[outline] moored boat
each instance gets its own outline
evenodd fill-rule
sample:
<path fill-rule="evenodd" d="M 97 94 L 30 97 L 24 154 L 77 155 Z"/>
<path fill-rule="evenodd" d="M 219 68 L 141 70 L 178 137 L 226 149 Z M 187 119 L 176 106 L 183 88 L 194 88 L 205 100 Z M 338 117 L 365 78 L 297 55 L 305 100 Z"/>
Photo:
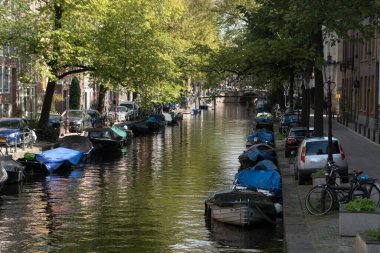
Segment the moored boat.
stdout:
<path fill-rule="evenodd" d="M 242 189 L 230 189 L 226 190 L 220 191 L 209 196 L 205 203 L 205 209 L 206 217 L 214 219 L 225 223 L 242 226 L 248 226 L 259 223 L 267 222 L 274 223 L 276 220 L 276 210 L 273 201 L 266 195 L 264 193 L 252 190 Z"/>
<path fill-rule="evenodd" d="M 87 136 L 72 135 L 63 137 L 54 147 L 55 148 L 41 152 L 36 154 L 28 153 L 27 157 L 18 161 L 25 165 L 28 170 L 38 169 L 39 172 L 46 173 L 46 172 L 50 174 L 55 172 L 59 169 L 68 168 L 74 165 L 77 165 L 85 160 L 91 153 L 93 149 L 93 146 Z"/>
<path fill-rule="evenodd" d="M 4 162 L 0 160 L 0 166 L 1 164 L 0 169 L 0 190 L 2 189 L 6 182 L 8 178 L 8 175 L 2 163 Z"/>
<path fill-rule="evenodd" d="M 6 170 L 8 177 L 7 181 L 5 182 L 8 184 L 18 183 L 22 181 L 25 177 L 24 170 L 25 172 L 25 166 L 24 166 L 20 163 L 12 159 L 13 158 L 9 155 L 2 157 L 2 167 Z"/>
<path fill-rule="evenodd" d="M 110 128 L 90 128 L 86 130 L 87 134 L 88 137 L 91 142 L 96 150 L 103 149 L 111 149 L 120 148 L 124 146 L 125 146 L 129 139 L 126 132 L 120 129 L 115 126 L 114 126 Z"/>

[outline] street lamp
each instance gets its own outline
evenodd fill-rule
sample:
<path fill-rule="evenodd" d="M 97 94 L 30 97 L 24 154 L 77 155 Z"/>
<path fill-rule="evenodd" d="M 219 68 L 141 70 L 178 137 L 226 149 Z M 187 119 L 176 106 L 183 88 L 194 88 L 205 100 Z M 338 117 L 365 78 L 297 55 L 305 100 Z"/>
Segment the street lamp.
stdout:
<path fill-rule="evenodd" d="M 324 62 L 323 69 L 323 76 L 324 82 L 327 86 L 328 100 L 328 161 L 333 161 L 333 157 L 332 152 L 333 154 L 332 135 L 332 114 L 331 110 L 332 102 L 332 90 L 335 86 L 335 84 L 334 79 L 335 81 L 336 68 L 338 64 L 334 59 L 333 61 L 331 55 L 328 55 L 326 61 Z M 334 87 L 331 86 L 334 85 Z"/>
<path fill-rule="evenodd" d="M 306 98 L 307 102 L 306 107 L 306 124 L 307 130 L 306 137 L 309 137 L 310 119 L 310 91 L 313 85 L 312 78 L 312 77 L 307 74 L 306 73 L 303 80 L 304 84 L 304 87 L 306 91 Z M 305 115 L 304 113 L 303 115 Z"/>

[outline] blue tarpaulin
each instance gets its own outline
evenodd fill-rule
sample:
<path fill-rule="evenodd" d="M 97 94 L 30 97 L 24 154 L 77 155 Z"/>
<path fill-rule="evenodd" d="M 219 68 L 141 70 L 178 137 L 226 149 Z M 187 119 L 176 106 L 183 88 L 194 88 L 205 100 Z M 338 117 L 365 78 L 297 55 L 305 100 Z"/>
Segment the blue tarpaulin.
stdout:
<path fill-rule="evenodd" d="M 39 163 L 44 164 L 50 173 L 52 173 L 62 165 L 75 165 L 79 163 L 83 157 L 84 154 L 82 152 L 74 150 L 61 147 L 41 152 L 36 154 L 36 159 Z"/>
<path fill-rule="evenodd" d="M 270 160 L 263 160 L 259 162 L 254 166 L 254 168 L 252 169 L 259 170 L 277 170 L 277 166 Z"/>
<path fill-rule="evenodd" d="M 264 130 L 259 130 L 257 131 L 253 131 L 253 133 L 247 137 L 247 141 L 250 142 L 254 142 L 254 138 L 256 137 L 262 142 L 274 142 L 274 139 L 273 132 L 268 131 Z"/>
<path fill-rule="evenodd" d="M 241 165 L 241 168 L 246 168 L 255 166 L 257 163 L 263 160 L 269 160 L 273 162 L 273 163 L 277 163 L 276 153 L 273 149 L 267 150 L 263 150 L 256 146 L 252 146 L 252 147 L 244 151 L 238 158 Z"/>
<path fill-rule="evenodd" d="M 235 174 L 235 179 L 239 185 L 251 188 L 258 189 L 262 189 L 267 190 L 271 192 L 274 192 L 277 197 L 281 197 L 281 176 L 277 170 L 257 170 L 245 169 Z"/>

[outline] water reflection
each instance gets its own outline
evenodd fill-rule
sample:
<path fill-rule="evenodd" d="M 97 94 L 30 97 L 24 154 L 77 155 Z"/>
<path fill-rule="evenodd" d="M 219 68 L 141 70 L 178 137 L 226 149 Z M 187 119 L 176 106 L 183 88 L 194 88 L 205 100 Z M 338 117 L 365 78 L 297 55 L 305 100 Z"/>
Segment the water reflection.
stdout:
<path fill-rule="evenodd" d="M 251 116 L 244 107 L 218 105 L 217 111 L 203 111 L 201 115 L 187 117 L 178 126 L 168 127 L 163 131 L 153 135 L 136 137 L 124 150 L 119 151 L 94 153 L 86 164 L 65 173 L 51 176 L 31 177 L 20 187 L 13 189 L 4 186 L 0 202 L 0 251 L 31 252 L 53 252 L 57 251 L 74 252 L 207 252 L 231 251 L 238 252 L 242 249 L 262 249 L 266 251 L 282 251 L 282 229 L 280 225 L 263 230 L 242 231 L 238 228 L 215 225 L 207 228 L 204 219 L 204 201 L 209 194 L 215 191 L 230 187 L 238 166 L 238 156 L 245 148 L 245 138 L 252 128 Z"/>

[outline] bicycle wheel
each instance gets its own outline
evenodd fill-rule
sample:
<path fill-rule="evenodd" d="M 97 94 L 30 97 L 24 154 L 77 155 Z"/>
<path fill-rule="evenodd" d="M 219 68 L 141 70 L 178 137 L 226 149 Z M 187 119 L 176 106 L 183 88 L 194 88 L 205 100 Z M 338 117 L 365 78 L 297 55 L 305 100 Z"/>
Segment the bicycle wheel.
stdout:
<path fill-rule="evenodd" d="M 380 205 L 380 191 L 379 187 L 375 184 L 371 182 L 360 182 L 360 184 L 354 187 L 353 191 L 351 193 L 350 200 L 357 198 L 368 198 L 374 201 L 375 204 L 378 208 Z"/>
<path fill-rule="evenodd" d="M 335 201 L 334 195 L 330 189 L 326 188 L 326 186 L 319 185 L 314 187 L 307 193 L 305 200 L 305 205 L 309 213 L 313 215 L 322 215 L 326 214 L 331 211 L 334 205 Z"/>

